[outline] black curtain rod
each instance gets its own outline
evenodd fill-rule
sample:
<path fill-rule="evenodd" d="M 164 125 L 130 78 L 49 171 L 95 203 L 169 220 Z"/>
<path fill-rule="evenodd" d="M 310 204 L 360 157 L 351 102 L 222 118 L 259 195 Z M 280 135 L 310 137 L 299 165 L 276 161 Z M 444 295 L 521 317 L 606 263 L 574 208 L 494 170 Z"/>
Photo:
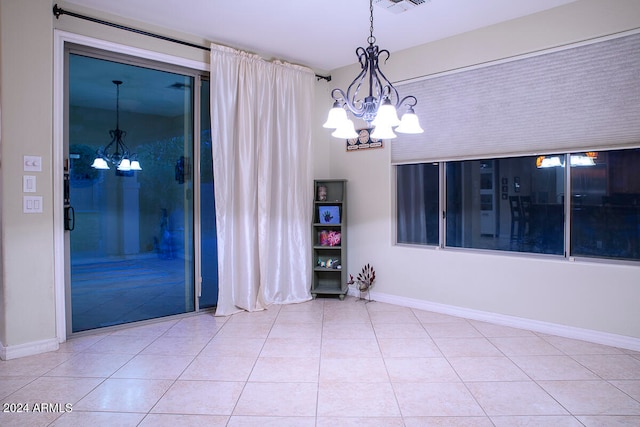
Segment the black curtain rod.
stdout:
<path fill-rule="evenodd" d="M 175 43 L 207 51 L 211 51 L 210 47 L 203 46 L 172 38 L 149 32 L 126 26 L 107 21 L 68 11 L 60 8 L 56 3 L 53 8 L 53 14 L 58 20 L 61 15 L 67 15 L 81 19 L 104 25 L 119 29 L 128 31 L 147 36 Z M 331 76 L 323 76 L 316 74 L 315 76 L 317 80 L 326 80 L 327 82 L 331 81 Z"/>

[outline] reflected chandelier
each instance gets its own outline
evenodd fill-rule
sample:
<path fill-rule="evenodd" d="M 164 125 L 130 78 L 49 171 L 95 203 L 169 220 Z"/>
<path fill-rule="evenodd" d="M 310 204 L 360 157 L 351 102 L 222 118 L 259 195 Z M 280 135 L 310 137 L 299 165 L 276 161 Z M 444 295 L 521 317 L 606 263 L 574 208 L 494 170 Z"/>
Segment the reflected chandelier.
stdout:
<path fill-rule="evenodd" d="M 112 81 L 116 86 L 117 97 L 116 100 L 116 129 L 108 131 L 112 139 L 106 147 L 100 147 L 96 152 L 96 157 L 91 166 L 97 169 L 110 169 L 108 162 L 116 166 L 117 170 L 125 172 L 130 171 L 138 171 L 142 170 L 141 166 L 135 154 L 130 155 L 128 147 L 124 144 L 123 139 L 126 135 L 126 131 L 119 129 L 119 87 L 124 82 L 117 80 Z M 109 153 L 110 148 L 114 150 L 113 153 Z"/>
<path fill-rule="evenodd" d="M 362 70 L 349 86 L 346 92 L 339 88 L 333 89 L 331 95 L 335 102 L 329 113 L 328 118 L 322 127 L 336 129 L 331 135 L 338 138 L 358 138 L 353 121 L 348 118 L 347 109 L 356 117 L 362 119 L 375 128 L 370 137 L 377 139 L 391 139 L 396 137 L 394 130 L 401 133 L 422 133 L 418 118 L 413 108 L 417 103 L 417 99 L 411 95 L 400 98 L 399 93 L 379 68 L 379 59 L 381 55 L 386 55 L 385 62 L 390 56 L 389 51 L 385 49 L 381 50 L 375 45 L 376 39 L 373 35 L 373 0 L 370 0 L 370 35 L 367 40 L 369 44 L 368 48 L 359 47 L 355 50 Z M 369 93 L 363 100 L 358 98 L 358 94 L 365 80 L 368 81 Z M 401 108 L 407 109 L 399 121 L 397 111 Z"/>

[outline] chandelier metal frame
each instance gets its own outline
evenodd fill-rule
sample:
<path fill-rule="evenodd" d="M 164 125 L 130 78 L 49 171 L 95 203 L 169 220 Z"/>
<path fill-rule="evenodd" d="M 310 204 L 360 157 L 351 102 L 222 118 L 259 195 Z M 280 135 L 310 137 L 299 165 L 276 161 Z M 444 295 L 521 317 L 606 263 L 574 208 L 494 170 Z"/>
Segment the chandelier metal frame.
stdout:
<path fill-rule="evenodd" d="M 374 29 L 373 18 L 373 0 L 370 0 L 370 34 L 367 40 L 368 44 L 366 48 L 361 46 L 356 49 L 356 53 L 361 70 L 345 91 L 339 88 L 334 88 L 331 93 L 334 103 L 324 127 L 337 129 L 332 135 L 340 138 L 345 137 L 350 138 L 354 137 L 355 131 L 352 122 L 346 117 L 346 111 L 350 111 L 353 116 L 367 122 L 369 126 L 376 126 L 375 132 L 379 138 L 395 138 L 392 128 L 397 126 L 396 131 L 406 133 L 423 133 L 413 107 L 417 106 L 417 98 L 412 95 L 401 97 L 398 91 L 380 69 L 380 62 L 382 58 L 385 63 L 390 57 L 390 52 L 385 49 L 380 49 L 373 34 Z M 368 95 L 362 99 L 357 97 L 366 81 L 368 85 Z M 398 120 L 397 111 L 401 108 L 407 108 L 402 120 Z"/>
<path fill-rule="evenodd" d="M 410 95 L 400 98 L 399 93 L 390 81 L 379 68 L 380 56 L 386 54 L 385 63 L 390 57 L 390 52 L 386 49 L 380 49 L 376 44 L 376 39 L 373 33 L 374 29 L 373 20 L 373 1 L 370 0 L 370 35 L 367 39 L 368 47 L 359 46 L 356 50 L 356 54 L 361 67 L 361 71 L 348 87 L 346 92 L 339 88 L 333 89 L 331 95 L 334 100 L 340 103 L 350 111 L 355 117 L 361 118 L 370 124 L 375 118 L 381 104 L 387 100 L 391 101 L 392 105 L 397 109 L 406 103 L 409 108 L 413 108 L 417 103 L 417 97 Z M 366 78 L 368 73 L 369 93 L 363 100 L 356 98 Z M 392 99 L 397 100 L 394 105 Z"/>
<path fill-rule="evenodd" d="M 126 136 L 127 132 L 119 128 L 119 96 L 120 86 L 123 82 L 119 80 L 112 81 L 116 86 L 116 128 L 109 131 L 111 142 L 104 147 L 100 147 L 96 152 L 96 157 L 92 166 L 97 169 L 109 169 L 107 161 L 116 166 L 119 171 L 142 170 L 138 161 L 130 152 L 123 139 Z M 112 147 L 116 150 L 110 155 L 109 151 Z"/>

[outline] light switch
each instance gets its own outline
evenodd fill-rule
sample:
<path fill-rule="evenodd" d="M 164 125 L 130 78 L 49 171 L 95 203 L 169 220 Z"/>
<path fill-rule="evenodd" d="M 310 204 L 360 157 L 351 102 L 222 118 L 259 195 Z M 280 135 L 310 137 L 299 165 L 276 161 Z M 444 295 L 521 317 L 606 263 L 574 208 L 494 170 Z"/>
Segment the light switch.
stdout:
<path fill-rule="evenodd" d="M 43 196 L 23 196 L 23 213 L 43 213 Z"/>
<path fill-rule="evenodd" d="M 27 175 L 23 176 L 23 192 L 36 192 L 36 177 L 34 176 Z"/>
<path fill-rule="evenodd" d="M 42 157 L 40 156 L 24 156 L 24 163 L 23 170 L 26 171 L 37 172 L 41 172 L 42 170 Z"/>

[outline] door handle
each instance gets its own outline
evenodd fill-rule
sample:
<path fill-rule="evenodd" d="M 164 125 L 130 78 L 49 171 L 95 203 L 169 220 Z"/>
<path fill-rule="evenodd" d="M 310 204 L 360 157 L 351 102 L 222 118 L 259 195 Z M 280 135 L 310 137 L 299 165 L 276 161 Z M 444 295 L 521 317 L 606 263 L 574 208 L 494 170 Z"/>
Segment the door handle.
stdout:
<path fill-rule="evenodd" d="M 64 205 L 66 206 L 70 204 L 70 177 L 69 173 L 65 173 L 64 175 L 63 184 L 63 197 Z"/>
<path fill-rule="evenodd" d="M 73 231 L 75 227 L 75 212 L 72 206 L 66 206 L 64 209 L 64 229 L 67 231 Z"/>
<path fill-rule="evenodd" d="M 75 212 L 72 206 L 70 206 L 70 173 L 64 173 L 63 188 L 64 210 L 64 227 L 65 231 L 70 231 L 74 230 L 75 226 Z M 66 166 L 64 170 L 68 170 L 68 166 Z"/>

